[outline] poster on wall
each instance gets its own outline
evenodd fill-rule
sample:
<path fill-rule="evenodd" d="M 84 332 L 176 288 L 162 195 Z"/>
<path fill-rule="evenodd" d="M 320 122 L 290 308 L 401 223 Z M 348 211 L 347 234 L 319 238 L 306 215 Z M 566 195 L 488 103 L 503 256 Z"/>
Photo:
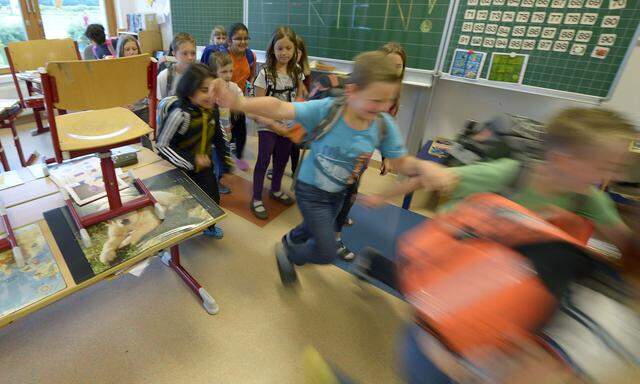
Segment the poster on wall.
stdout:
<path fill-rule="evenodd" d="M 487 54 L 483 52 L 479 52 L 471 50 L 456 49 L 455 51 L 450 70 L 450 75 L 468 79 L 478 79 L 481 74 Z"/>
<path fill-rule="evenodd" d="M 528 61 L 529 55 L 524 54 L 506 53 L 493 53 L 491 59 L 487 79 L 491 81 L 507 82 L 511 83 L 522 84 Z"/>

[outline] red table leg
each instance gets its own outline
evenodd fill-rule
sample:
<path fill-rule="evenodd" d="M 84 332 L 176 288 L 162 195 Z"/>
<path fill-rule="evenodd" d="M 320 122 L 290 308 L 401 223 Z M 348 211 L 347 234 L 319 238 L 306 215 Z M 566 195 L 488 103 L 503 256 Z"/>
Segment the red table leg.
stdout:
<path fill-rule="evenodd" d="M 179 246 L 177 245 L 171 247 L 169 252 L 165 252 L 161 258 L 163 263 L 174 270 L 182 279 L 187 286 L 200 298 L 205 309 L 208 313 L 213 315 L 219 313 L 219 307 L 215 300 L 197 281 L 188 271 L 184 269 L 180 262 Z"/>
<path fill-rule="evenodd" d="M 109 208 L 104 210 L 83 216 L 81 216 L 75 207 L 70 196 L 63 189 L 62 191 L 67 207 L 78 230 L 82 241 L 86 248 L 91 246 L 91 240 L 86 228 L 91 226 L 148 206 L 153 206 L 157 217 L 162 220 L 164 219 L 164 208 L 153 197 L 151 193 L 138 178 L 133 180 L 133 186 L 143 195 L 125 203 L 122 203 L 118 184 L 114 166 L 110 151 L 104 152 L 98 154 L 101 162 L 101 167 Z"/>
<path fill-rule="evenodd" d="M 17 266 L 20 268 L 24 266 L 25 264 L 24 258 L 19 247 L 18 247 L 14 232 L 11 224 L 8 217 L 4 203 L 0 201 L 0 219 L 4 227 L 6 234 L 6 238 L 0 240 L 0 250 L 11 249 Z"/>
<path fill-rule="evenodd" d="M 37 128 L 32 130 L 31 132 L 30 132 L 32 136 L 36 136 L 50 131 L 50 128 L 43 125 L 42 118 L 40 114 L 40 113 L 44 109 L 34 108 L 33 113 L 35 120 Z"/>
<path fill-rule="evenodd" d="M 7 124 L 11 130 L 13 136 L 14 142 L 22 167 L 26 167 L 32 164 L 38 157 L 38 153 L 34 152 L 30 155 L 28 159 L 25 159 L 24 156 L 20 141 L 19 136 L 15 127 L 14 119 L 9 119 L 8 124 Z"/>
<path fill-rule="evenodd" d="M 10 171 L 9 163 L 8 162 L 7 158 L 1 143 L 0 144 L 0 160 L 4 169 L 4 171 Z"/>

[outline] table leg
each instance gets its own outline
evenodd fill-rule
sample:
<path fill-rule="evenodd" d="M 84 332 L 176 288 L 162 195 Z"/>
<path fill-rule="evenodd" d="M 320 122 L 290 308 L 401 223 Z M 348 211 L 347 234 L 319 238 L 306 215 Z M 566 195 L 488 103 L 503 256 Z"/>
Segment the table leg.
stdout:
<path fill-rule="evenodd" d="M 34 108 L 33 111 L 34 116 L 36 123 L 37 128 L 33 130 L 30 132 L 32 136 L 36 136 L 50 131 L 50 127 L 44 127 L 40 113 L 42 110 Z"/>
<path fill-rule="evenodd" d="M 7 158 L 1 143 L 0 144 L 0 160 L 1 162 L 5 172 L 8 171 L 10 171 L 9 162 L 8 164 Z"/>
<path fill-rule="evenodd" d="M 205 309 L 208 313 L 212 315 L 219 312 L 219 307 L 215 300 L 191 275 L 188 271 L 184 269 L 180 262 L 179 246 L 177 245 L 171 247 L 169 251 L 165 251 L 161 258 L 163 263 L 174 270 L 182 279 L 187 286 L 200 298 Z"/>
<path fill-rule="evenodd" d="M 19 159 L 21 163 L 22 167 L 26 167 L 30 165 L 38 158 L 38 154 L 35 152 L 30 155 L 28 159 L 25 160 L 18 133 L 15 127 L 15 124 L 13 120 L 9 121 L 9 126 L 12 132 L 13 137 L 15 146 L 18 153 Z"/>

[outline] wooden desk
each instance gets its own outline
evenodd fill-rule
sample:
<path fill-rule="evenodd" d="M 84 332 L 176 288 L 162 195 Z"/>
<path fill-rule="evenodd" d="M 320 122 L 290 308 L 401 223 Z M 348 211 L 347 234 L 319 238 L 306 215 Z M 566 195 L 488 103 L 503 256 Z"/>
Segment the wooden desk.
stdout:
<path fill-rule="evenodd" d="M 177 204 L 185 204 L 200 215 L 195 218 L 187 214 L 183 205 L 175 205 L 173 216 L 169 207 L 165 221 L 146 234 L 151 234 L 166 224 L 168 229 L 138 243 L 135 247 L 128 245 L 118 251 L 127 248 L 126 257 L 122 256 L 102 270 L 95 269 L 79 242 L 73 235 L 71 227 L 63 220 L 52 221 L 52 217 L 63 217 L 66 208 L 61 209 L 65 204 L 61 194 L 55 192 L 14 205 L 7 210 L 16 232 L 19 244 L 26 249 L 27 266 L 16 271 L 10 251 L 0 254 L 0 304 L 0 328 L 88 286 L 127 270 L 136 264 L 164 249 L 171 250 L 162 257 L 165 264 L 174 269 L 201 300 L 207 311 L 212 314 L 217 313 L 217 303 L 180 264 L 178 244 L 183 241 L 201 232 L 227 215 L 197 187 L 189 181 L 185 181 L 184 176 L 169 163 L 146 152 L 142 157 L 151 161 L 134 169 L 135 175 L 145 180 L 145 184 L 158 196 L 170 192 L 183 199 Z M 16 281 L 27 281 L 32 289 L 38 288 L 44 292 L 26 293 L 22 285 L 18 285 L 19 290 L 15 290 Z M 172 229 L 176 218 L 190 217 L 193 223 Z M 101 223 L 89 229 L 108 233 L 107 224 Z M 7 306 L 24 299 L 24 304 L 7 313 Z M 53 183 L 45 179 L 42 183 L 48 187 Z M 104 243 L 95 245 L 104 250 Z M 158 189 L 163 184 L 171 187 Z M 33 186 L 36 180 L 26 184 Z M 47 284 L 38 285 L 41 281 Z"/>

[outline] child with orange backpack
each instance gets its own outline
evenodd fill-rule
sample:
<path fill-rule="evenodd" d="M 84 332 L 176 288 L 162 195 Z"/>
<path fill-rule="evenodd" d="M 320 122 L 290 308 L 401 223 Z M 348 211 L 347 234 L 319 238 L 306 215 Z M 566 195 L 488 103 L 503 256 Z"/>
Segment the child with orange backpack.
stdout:
<path fill-rule="evenodd" d="M 397 267 L 399 284 L 404 294 L 417 310 L 416 324 L 406 332 L 404 361 L 409 383 L 444 383 L 464 377 L 501 382 L 513 372 L 497 372 L 494 365 L 498 356 L 505 361 L 520 358 L 522 350 L 518 346 L 535 333 L 552 314 L 554 301 L 564 295 L 570 282 L 589 271 L 592 265 L 583 250 L 594 226 L 623 252 L 623 267 L 638 256 L 638 236 L 633 234 L 621 219 L 613 203 L 606 194 L 595 187 L 608 179 L 615 179 L 630 160 L 629 142 L 638 135 L 627 120 L 615 112 L 599 108 L 574 108 L 563 111 L 548 123 L 544 160 L 525 167 L 517 160 L 505 159 L 448 169 L 458 179 L 451 200 L 445 211 L 452 209 L 450 219 L 446 214 L 409 234 L 401 243 Z M 498 257 L 493 257 L 468 270 L 468 279 L 459 279 L 465 265 L 470 266 L 472 256 L 469 250 L 447 247 L 447 242 L 454 239 L 461 248 L 465 243 L 482 242 L 486 239 L 508 245 L 505 251 L 515 250 L 525 265 L 533 265 L 538 294 L 530 296 L 533 291 L 503 291 L 524 305 L 519 313 L 528 315 L 518 319 L 517 306 L 500 306 L 508 296 L 495 297 L 489 304 L 475 308 L 483 293 L 471 280 L 479 278 L 487 262 L 497 263 Z M 510 198 L 518 204 L 501 201 L 502 208 L 491 211 L 484 209 L 488 203 L 482 192 L 503 192 L 519 178 L 523 178 L 518 189 L 511 192 Z M 418 189 L 418 180 L 410 180 L 387 194 L 365 199 L 373 207 L 392 195 Z M 543 236 L 531 237 L 534 228 L 547 228 L 550 224 L 573 237 L 563 241 Z M 459 217 L 463 209 L 494 212 L 493 221 L 487 217 L 476 221 L 470 216 Z M 511 230 L 498 222 L 507 218 L 516 219 L 529 226 Z M 501 276 L 512 277 L 493 268 L 493 274 L 485 274 L 481 280 L 490 285 Z M 514 271 L 520 277 L 512 281 L 523 282 L 527 268 Z M 458 277 L 458 284 L 447 289 L 442 283 Z M 436 252 L 446 252 L 448 259 L 438 258 Z M 505 199 L 492 194 L 491 200 Z M 428 246 L 437 239 L 438 247 Z M 583 218 L 571 215 L 570 210 Z M 468 293 L 462 288 L 472 288 Z"/>

